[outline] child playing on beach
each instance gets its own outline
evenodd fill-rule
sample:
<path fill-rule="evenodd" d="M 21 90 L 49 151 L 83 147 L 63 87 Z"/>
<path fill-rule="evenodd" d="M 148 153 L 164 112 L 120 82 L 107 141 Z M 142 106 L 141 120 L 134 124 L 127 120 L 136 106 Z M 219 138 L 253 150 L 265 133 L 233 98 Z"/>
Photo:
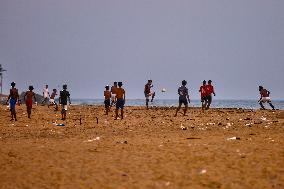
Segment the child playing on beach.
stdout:
<path fill-rule="evenodd" d="M 152 80 L 148 80 L 148 81 L 145 86 L 144 89 L 144 93 L 146 100 L 146 108 L 148 109 L 149 98 L 151 97 L 151 101 L 152 103 L 155 96 L 155 92 L 151 92 L 151 88 L 153 87 L 152 82 Z"/>
<path fill-rule="evenodd" d="M 207 104 L 206 109 L 209 109 L 212 102 L 212 93 L 215 97 L 216 96 L 213 85 L 212 86 L 212 82 L 213 81 L 209 80 L 207 85 L 206 86 L 206 90 L 207 96 L 205 97 L 207 101 Z"/>
<path fill-rule="evenodd" d="M 205 97 L 207 97 L 206 82 L 204 79 L 203 84 L 200 88 L 199 93 L 200 91 L 201 96 L 202 110 L 204 110 L 207 105 L 208 102 L 208 98 Z"/>
<path fill-rule="evenodd" d="M 16 104 L 19 98 L 18 89 L 15 88 L 16 83 L 14 82 L 12 82 L 11 85 L 12 88 L 10 89 L 10 93 L 9 95 L 6 103 L 8 104 L 9 101 L 10 107 L 11 116 L 11 120 L 12 122 L 15 118 L 15 121 L 17 121 L 16 114 Z"/>
<path fill-rule="evenodd" d="M 57 90 L 55 89 L 53 89 L 53 91 L 50 97 L 50 104 L 48 105 L 48 109 L 50 105 L 51 106 L 55 105 L 55 111 L 59 110 L 58 109 L 58 106 L 56 102 L 55 101 L 55 97 L 57 94 Z"/>
<path fill-rule="evenodd" d="M 70 95 L 69 91 L 67 91 L 67 85 L 65 85 L 67 84 L 63 85 L 63 89 L 64 90 L 60 91 L 59 104 L 61 104 L 62 108 L 61 112 L 62 116 L 62 120 L 65 120 L 66 118 L 66 113 L 68 108 L 67 104 L 67 100 L 69 101 L 69 105 L 71 104 Z"/>
<path fill-rule="evenodd" d="M 121 119 L 123 119 L 124 118 L 123 113 L 125 112 L 123 112 L 125 101 L 125 91 L 122 87 L 123 83 L 122 85 L 122 82 L 118 82 L 118 87 L 116 91 L 116 103 L 115 120 L 117 120 L 118 116 L 118 110 L 121 109 Z"/>
<path fill-rule="evenodd" d="M 182 87 L 181 85 L 178 89 L 179 99 L 179 105 L 174 116 L 176 117 L 178 112 L 180 109 L 182 104 L 186 105 L 185 106 L 184 111 L 184 115 L 185 117 L 188 107 L 188 103 L 190 103 L 190 101 L 187 86 L 186 88 L 187 81 L 183 80 L 182 83 Z"/>
<path fill-rule="evenodd" d="M 264 111 L 265 108 L 263 104 L 263 103 L 267 103 L 265 102 L 269 103 L 269 104 L 274 111 L 275 109 L 273 105 L 272 106 L 271 100 L 269 96 L 270 96 L 270 91 L 269 91 L 265 89 L 261 86 L 259 86 L 259 91 L 261 96 L 260 97 L 259 101 L 258 101 L 261 107 L 261 109 L 263 109 Z"/>
<path fill-rule="evenodd" d="M 29 86 L 29 91 L 26 92 L 24 96 L 24 99 L 26 103 L 27 108 L 28 118 L 32 118 L 30 117 L 31 115 L 33 101 L 32 100 L 33 96 L 36 103 L 36 100 L 35 93 L 33 91 L 34 87 L 33 89 L 33 86 Z"/>
<path fill-rule="evenodd" d="M 117 82 L 114 82 L 113 86 L 111 88 L 111 103 L 110 107 L 112 107 L 116 102 L 116 96 L 117 86 Z"/>
<path fill-rule="evenodd" d="M 48 86 L 47 84 L 43 90 L 43 98 L 44 98 L 42 102 L 42 103 L 44 106 L 47 102 L 48 104 L 48 99 L 50 96 L 48 88 Z"/>
<path fill-rule="evenodd" d="M 104 96 L 105 100 L 104 101 L 106 114 L 107 116 L 110 108 L 111 102 L 110 103 L 111 99 L 111 91 L 109 90 L 109 86 L 108 85 L 106 86 L 105 87 L 106 90 L 104 92 Z"/>

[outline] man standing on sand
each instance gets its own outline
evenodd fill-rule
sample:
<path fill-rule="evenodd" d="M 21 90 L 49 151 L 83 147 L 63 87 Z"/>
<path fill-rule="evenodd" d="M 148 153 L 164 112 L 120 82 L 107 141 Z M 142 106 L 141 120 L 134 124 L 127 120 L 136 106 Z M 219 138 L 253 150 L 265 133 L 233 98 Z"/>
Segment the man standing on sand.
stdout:
<path fill-rule="evenodd" d="M 44 106 L 47 102 L 48 104 L 48 100 L 50 96 L 48 89 L 48 85 L 47 84 L 43 90 L 43 94 L 44 100 L 43 99 L 42 104 L 44 104 Z"/>
<path fill-rule="evenodd" d="M 212 102 L 212 93 L 215 97 L 216 96 L 213 85 L 212 86 L 212 82 L 213 81 L 209 80 L 207 85 L 206 86 L 206 90 L 207 96 L 205 97 L 207 101 L 207 105 L 206 109 L 209 109 Z"/>
<path fill-rule="evenodd" d="M 69 101 L 69 105 L 71 104 L 70 95 L 69 91 L 67 91 L 67 85 L 65 84 L 63 85 L 63 89 L 64 90 L 60 91 L 59 104 L 61 104 L 62 109 L 61 112 L 62 116 L 62 120 L 66 120 L 66 113 L 68 108 L 67 104 L 67 100 Z"/>
<path fill-rule="evenodd" d="M 261 107 L 261 109 L 265 110 L 265 108 L 263 104 L 263 103 L 267 103 L 265 102 L 269 103 L 269 104 L 274 111 L 275 109 L 273 105 L 272 106 L 271 100 L 269 96 L 270 96 L 270 91 L 269 91 L 265 89 L 261 86 L 259 86 L 259 91 L 261 96 L 260 97 L 259 101 L 258 101 Z"/>
<path fill-rule="evenodd" d="M 200 91 L 201 97 L 202 109 L 203 111 L 206 107 L 208 103 L 208 98 L 205 97 L 207 97 L 206 82 L 204 79 L 203 84 L 200 88 L 199 93 Z"/>
<path fill-rule="evenodd" d="M 148 80 L 148 82 L 146 84 L 144 88 L 144 93 L 146 100 L 146 107 L 148 110 L 149 99 L 151 96 L 151 101 L 152 103 L 155 96 L 155 92 L 151 92 L 151 88 L 153 87 L 152 82 L 152 80 Z"/>
<path fill-rule="evenodd" d="M 113 86 L 111 88 L 111 102 L 110 109 L 116 102 L 116 96 L 117 86 L 117 82 L 114 82 Z"/>
<path fill-rule="evenodd" d="M 124 110 L 123 112 L 125 101 L 125 91 L 122 87 L 123 83 L 122 85 L 122 82 L 118 82 L 118 87 L 116 93 L 116 103 L 115 120 L 117 120 L 118 116 L 118 110 L 121 109 L 121 119 L 125 118 L 124 117 Z"/>
<path fill-rule="evenodd" d="M 18 89 L 15 88 L 15 84 L 16 86 L 15 82 L 12 82 L 11 85 L 12 88 L 10 89 L 10 93 L 7 100 L 6 104 L 8 104 L 8 102 L 9 102 L 11 114 L 11 120 L 12 122 L 15 118 L 15 121 L 17 121 L 16 114 L 16 104 L 19 98 L 19 96 Z"/>
<path fill-rule="evenodd" d="M 36 103 L 36 100 L 35 93 L 33 91 L 34 87 L 33 89 L 33 86 L 29 86 L 29 91 L 26 92 L 24 96 L 24 99 L 26 103 L 27 108 L 28 118 L 32 118 L 30 117 L 31 115 L 33 101 L 32 100 L 33 96 Z"/>
<path fill-rule="evenodd" d="M 188 107 L 188 103 L 190 103 L 189 95 L 187 87 L 186 88 L 187 81 L 183 80 L 182 83 L 182 87 L 181 85 L 178 89 L 179 99 L 179 105 L 174 116 L 176 117 L 178 112 L 180 109 L 182 104 L 186 105 L 185 106 L 184 110 L 184 114 L 183 114 L 185 117 Z"/>

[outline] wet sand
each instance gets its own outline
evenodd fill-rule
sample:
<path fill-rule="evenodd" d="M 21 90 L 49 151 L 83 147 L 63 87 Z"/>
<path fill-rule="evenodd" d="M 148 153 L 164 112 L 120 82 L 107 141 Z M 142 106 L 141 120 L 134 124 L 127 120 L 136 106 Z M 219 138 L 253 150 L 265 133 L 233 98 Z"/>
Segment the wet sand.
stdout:
<path fill-rule="evenodd" d="M 181 111 L 177 117 L 173 117 L 175 109 L 165 108 L 154 108 L 146 111 L 144 107 L 126 107 L 124 120 L 114 120 L 113 109 L 109 116 L 104 115 L 103 107 L 95 106 L 71 106 L 66 121 L 60 121 L 60 112 L 55 112 L 45 106 L 34 106 L 31 119 L 27 118 L 25 106 L 17 106 L 18 122 L 10 121 L 10 113 L 6 106 L 1 106 L 0 119 L 0 188 L 148 188 L 262 188 L 284 188 L 284 111 L 257 111 L 237 109 L 213 109 L 202 113 L 200 109 L 189 109 L 187 116 L 182 116 Z M 66 126 L 55 126 L 61 123 Z"/>

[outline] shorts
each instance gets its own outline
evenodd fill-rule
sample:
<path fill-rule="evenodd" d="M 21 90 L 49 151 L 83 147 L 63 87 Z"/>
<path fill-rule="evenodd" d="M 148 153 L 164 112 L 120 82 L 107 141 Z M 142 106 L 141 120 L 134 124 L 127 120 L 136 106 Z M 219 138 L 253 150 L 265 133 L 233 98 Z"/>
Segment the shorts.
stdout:
<path fill-rule="evenodd" d="M 267 102 L 268 103 L 272 102 L 271 101 L 270 97 L 262 97 L 260 101 L 260 102 L 265 103 Z"/>
<path fill-rule="evenodd" d="M 105 106 L 105 108 L 110 107 L 111 101 L 110 103 L 110 99 L 106 99 L 104 102 Z"/>
<path fill-rule="evenodd" d="M 16 103 L 17 103 L 16 99 L 11 98 L 10 101 L 10 111 L 14 112 L 16 107 Z"/>
<path fill-rule="evenodd" d="M 123 109 L 124 107 L 125 102 L 124 99 L 117 99 L 116 105 L 116 109 Z"/>
<path fill-rule="evenodd" d="M 156 93 L 144 93 L 146 100 L 149 100 L 151 96 L 152 96 Z"/>
<path fill-rule="evenodd" d="M 188 104 L 188 103 L 187 99 L 181 98 L 179 100 L 179 105 L 185 104 L 183 105 L 187 106 Z"/>
<path fill-rule="evenodd" d="M 204 101 L 208 102 L 207 103 L 211 104 L 212 100 L 212 96 L 210 95 L 203 97 Z"/>
<path fill-rule="evenodd" d="M 28 108 L 32 108 L 33 101 L 31 100 L 33 99 L 27 99 L 26 101 L 26 105 Z"/>

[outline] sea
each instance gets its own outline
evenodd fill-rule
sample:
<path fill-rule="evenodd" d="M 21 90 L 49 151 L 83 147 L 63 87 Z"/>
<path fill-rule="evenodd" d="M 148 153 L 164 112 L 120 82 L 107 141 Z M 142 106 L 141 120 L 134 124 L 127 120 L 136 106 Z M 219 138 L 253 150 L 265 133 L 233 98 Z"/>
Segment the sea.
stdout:
<path fill-rule="evenodd" d="M 253 109 L 260 109 L 260 105 L 258 104 L 257 100 L 221 100 L 217 99 L 215 100 L 213 99 L 211 106 L 213 108 L 232 108 Z M 178 100 L 176 99 L 154 99 L 154 101 L 149 103 L 149 106 L 156 107 L 177 107 L 178 105 Z M 79 105 L 104 105 L 104 100 L 102 99 L 72 99 L 72 104 Z M 126 99 L 125 105 L 128 106 L 145 106 L 145 99 Z M 276 100 L 272 101 L 272 103 L 275 107 L 275 109 L 279 109 L 284 110 L 284 100 Z M 188 107 L 201 107 L 201 103 L 200 100 L 192 100 Z M 265 106 L 268 110 L 271 107 L 266 102 Z"/>

